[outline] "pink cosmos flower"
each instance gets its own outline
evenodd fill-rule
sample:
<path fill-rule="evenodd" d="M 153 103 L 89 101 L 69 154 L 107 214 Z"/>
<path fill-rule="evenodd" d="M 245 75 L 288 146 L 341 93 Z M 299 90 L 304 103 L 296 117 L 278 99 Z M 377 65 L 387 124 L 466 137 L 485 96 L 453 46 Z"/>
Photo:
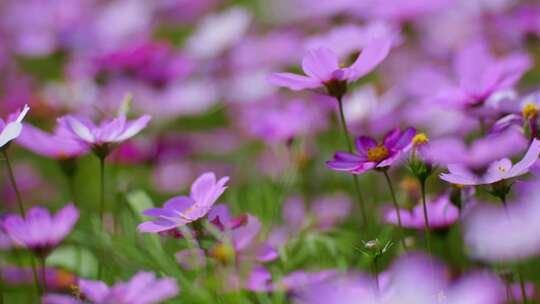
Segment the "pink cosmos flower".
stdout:
<path fill-rule="evenodd" d="M 521 77 L 531 66 L 531 61 L 527 55 L 522 53 L 514 53 L 502 58 L 497 58 L 489 52 L 487 45 L 482 41 L 474 41 L 461 49 L 456 56 L 454 62 L 454 69 L 456 76 L 456 83 L 440 90 L 437 94 L 436 100 L 443 103 L 459 107 L 481 105 L 490 97 L 498 91 L 510 88 L 518 82 Z"/>
<path fill-rule="evenodd" d="M 313 89 L 321 87 L 330 87 L 334 83 L 345 82 L 345 83 L 354 81 L 367 74 L 375 68 L 389 53 L 392 42 L 388 37 L 377 37 L 367 44 L 355 62 L 350 66 L 342 69 L 339 64 L 339 59 L 336 53 L 330 49 L 323 47 L 313 50 L 308 51 L 303 60 L 302 67 L 307 76 L 300 75 L 289 73 L 275 73 L 270 76 L 269 81 L 275 85 L 285 87 L 294 90 Z"/>
<path fill-rule="evenodd" d="M 508 204 L 506 208 L 498 207 L 487 204 L 481 205 L 470 211 L 469 215 L 465 218 L 464 233 L 464 239 L 471 256 L 477 259 L 490 262 L 504 262 L 515 261 L 537 255 L 540 251 L 540 238 L 538 232 L 540 229 L 540 209 L 537 203 L 538 193 L 526 201 Z"/>
<path fill-rule="evenodd" d="M 490 164 L 485 174 L 480 177 L 476 175 L 465 166 L 461 164 L 454 164 L 448 165 L 449 173 L 442 173 L 440 176 L 441 179 L 451 183 L 465 185 L 475 185 L 490 184 L 522 175 L 528 173 L 531 166 L 533 166 L 538 159 L 540 152 L 540 140 L 534 139 L 522 160 L 513 165 L 511 161 L 507 158 L 496 161 Z"/>
<path fill-rule="evenodd" d="M 155 233 L 164 231 L 183 226 L 204 217 L 210 210 L 216 201 L 227 188 L 225 185 L 230 178 L 224 177 L 216 181 L 216 177 L 214 173 L 209 172 L 203 174 L 194 181 L 191 187 L 191 191 L 190 196 L 177 196 L 167 201 L 162 208 L 152 208 L 144 211 L 143 215 L 155 217 L 153 220 L 142 223 L 138 226 L 138 230 L 142 232 L 151 232 Z"/>
<path fill-rule="evenodd" d="M 41 256 L 46 256 L 69 234 L 79 217 L 79 212 L 71 203 L 60 210 L 52 217 L 48 210 L 40 207 L 34 207 L 29 210 L 25 219 L 19 215 L 15 214 L 10 215 L 4 220 L 3 225 L 4 229 L 14 242 L 28 248 L 35 253 Z"/>
<path fill-rule="evenodd" d="M 5 146 L 14 139 L 18 137 L 22 131 L 23 128 L 22 121 L 30 109 L 26 104 L 22 111 L 17 111 L 9 115 L 6 121 L 0 119 L 0 148 Z"/>
<path fill-rule="evenodd" d="M 52 134 L 47 133 L 29 124 L 25 124 L 22 133 L 17 139 L 17 143 L 37 154 L 56 159 L 66 159 L 80 156 L 88 152 L 89 147 L 85 144 L 76 139 L 64 123 L 59 123 L 58 125 Z M 64 120 L 60 120 L 59 122 L 65 122 Z"/>
<path fill-rule="evenodd" d="M 324 282 L 336 276 L 338 272 L 335 270 L 327 270 L 310 272 L 301 270 L 292 272 L 282 277 L 276 281 L 272 283 L 272 274 L 267 269 L 262 266 L 258 265 L 252 271 L 246 283 L 246 289 L 256 292 L 270 292 L 275 291 L 286 292 L 292 297 L 313 285 Z"/>
<path fill-rule="evenodd" d="M 510 157 L 518 153 L 522 153 L 528 145 L 527 139 L 522 133 L 511 129 L 498 134 L 493 134 L 483 138 L 478 139 L 466 146 L 462 138 L 446 137 L 431 140 L 429 144 L 425 148 L 423 152 L 424 156 L 431 162 L 441 165 L 447 165 L 457 163 L 465 165 L 467 167 L 477 169 L 485 166 L 498 159 Z"/>
<path fill-rule="evenodd" d="M 310 206 L 310 210 L 306 210 L 304 200 L 299 196 L 291 196 L 284 203 L 282 211 L 282 216 L 284 223 L 274 228 L 270 234 L 269 241 L 273 246 L 283 246 L 290 237 L 294 237 L 304 229 L 313 231 L 322 232 L 328 231 L 332 229 L 337 225 L 343 222 L 350 214 L 352 208 L 352 204 L 349 198 L 344 193 L 339 193 L 331 195 L 322 196 L 315 199 Z"/>
<path fill-rule="evenodd" d="M 457 304 L 465 303 L 486 304 L 499 304 L 504 302 L 504 287 L 494 275 L 487 272 L 479 271 L 467 274 L 455 281 L 450 281 L 447 269 L 441 265 L 422 256 L 413 254 L 400 257 L 391 267 L 388 271 L 380 275 L 378 283 L 360 274 L 351 274 L 324 281 L 320 283 L 311 285 L 299 294 L 295 303 L 302 304 L 402 304 L 432 304 L 436 303 Z"/>
<path fill-rule="evenodd" d="M 131 304 L 149 304 L 160 303 L 175 296 L 180 292 L 174 279 L 170 278 L 165 278 L 157 279 L 154 273 L 146 272 L 139 272 L 127 282 L 120 282 L 111 287 L 107 286 L 103 281 L 79 280 L 80 291 L 84 297 L 93 303 L 98 304 L 122 303 Z M 82 304 L 87 302 L 79 300 L 72 296 L 50 294 L 43 297 L 44 304 Z"/>
<path fill-rule="evenodd" d="M 258 242 L 256 238 L 261 230 L 261 224 L 258 218 L 248 214 L 242 224 L 234 227 L 235 221 L 231 221 L 222 232 L 220 236 L 219 242 L 210 249 L 209 255 L 224 263 L 232 262 L 232 260 L 241 261 L 255 261 L 263 263 L 275 260 L 278 256 L 277 250 L 267 242 Z"/>
<path fill-rule="evenodd" d="M 450 202 L 448 195 L 443 195 L 432 201 L 428 200 L 426 205 L 429 217 L 429 229 L 440 229 L 448 227 L 455 223 L 459 218 L 459 209 Z M 400 212 L 402 226 L 406 228 L 419 229 L 425 229 L 425 224 L 422 204 L 418 204 L 411 210 L 401 209 Z M 397 217 L 395 209 L 389 209 L 385 216 L 385 221 L 392 224 L 397 225 Z"/>
<path fill-rule="evenodd" d="M 396 128 L 388 133 L 384 138 L 383 142 L 379 144 L 371 137 L 361 136 L 356 139 L 355 143 L 358 154 L 353 154 L 345 152 L 336 152 L 332 161 L 325 162 L 329 168 L 338 171 L 344 171 L 353 174 L 360 174 L 375 168 L 385 168 L 390 166 L 393 162 L 397 160 L 402 153 L 408 151 L 411 146 L 412 140 L 416 133 L 415 128 L 409 128 L 402 132 L 400 128 Z"/>
<path fill-rule="evenodd" d="M 134 136 L 147 126 L 151 118 L 149 115 L 144 115 L 133 121 L 127 121 L 124 113 L 119 115 L 119 116 L 111 120 L 105 121 L 99 125 L 95 125 L 92 121 L 83 117 L 78 117 L 70 115 L 65 116 L 59 119 L 59 124 L 65 124 L 73 135 L 81 141 L 93 147 L 119 143 Z"/>

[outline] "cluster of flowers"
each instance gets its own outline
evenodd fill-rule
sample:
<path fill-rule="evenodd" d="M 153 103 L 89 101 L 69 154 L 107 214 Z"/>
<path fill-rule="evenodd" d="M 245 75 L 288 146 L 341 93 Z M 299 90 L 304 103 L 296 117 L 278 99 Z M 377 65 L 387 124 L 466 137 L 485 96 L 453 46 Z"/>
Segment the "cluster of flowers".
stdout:
<path fill-rule="evenodd" d="M 35 284 L 40 301 L 49 304 L 148 304 L 174 300 L 189 303 L 256 303 L 341 304 L 487 304 L 532 303 L 539 301 L 535 259 L 540 256 L 540 192 L 539 69 L 535 63 L 540 44 L 540 5 L 524 0 L 335 0 L 321 1 L 295 0 L 257 1 L 257 5 L 215 0 L 180 1 L 4 0 L 0 5 L 0 112 L 8 115 L 0 123 L 0 148 L 5 166 L 4 203 L 0 220 L 0 301 L 35 301 L 35 296 L 19 291 L 20 286 Z M 16 153 L 20 147 L 57 162 L 68 183 L 68 195 L 55 193 L 53 175 L 42 178 L 47 166 L 30 166 L 28 154 Z M 142 188 L 156 198 L 171 197 L 159 207 L 148 201 L 132 201 L 132 194 Z M 64 266 L 52 262 L 68 244 L 75 249 Z M 81 252 L 95 258 L 95 273 L 85 272 Z M 65 204 L 54 213 L 41 204 L 60 197 Z M 90 154 L 99 162 L 98 176 L 85 165 Z M 115 169 L 115 178 L 108 181 L 107 167 Z M 190 186 L 189 196 L 172 194 Z M 53 132 L 43 130 L 56 117 Z M 152 123 L 147 136 L 137 136 Z M 116 176 L 125 164 L 128 174 Z M 133 168 L 144 170 L 143 181 Z"/>

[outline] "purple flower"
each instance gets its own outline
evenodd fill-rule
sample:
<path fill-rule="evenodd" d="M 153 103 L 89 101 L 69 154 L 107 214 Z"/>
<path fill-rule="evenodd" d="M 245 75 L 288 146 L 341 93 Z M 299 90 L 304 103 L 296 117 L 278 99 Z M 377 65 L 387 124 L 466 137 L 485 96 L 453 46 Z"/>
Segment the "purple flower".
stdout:
<path fill-rule="evenodd" d="M 144 115 L 133 121 L 127 121 L 124 113 L 119 115 L 119 116 L 111 120 L 105 121 L 99 125 L 95 125 L 93 122 L 86 118 L 69 115 L 63 117 L 59 119 L 59 124 L 65 124 L 70 132 L 81 141 L 93 147 L 93 148 L 105 146 L 109 144 L 116 144 L 126 140 L 134 136 L 147 126 L 151 118 L 149 115 Z"/>
<path fill-rule="evenodd" d="M 458 163 L 471 168 L 477 169 L 485 166 L 496 160 L 514 155 L 523 151 L 528 145 L 527 141 L 523 134 L 514 130 L 509 130 L 500 134 L 495 134 L 473 141 L 468 147 L 461 138 L 448 137 L 431 140 L 423 149 L 423 156 L 431 162 L 440 165 L 446 165 Z"/>
<path fill-rule="evenodd" d="M 186 249 L 180 251 L 175 254 L 176 261 L 186 270 L 192 270 L 197 269 L 205 265 L 205 253 L 203 249 L 197 248 L 192 248 Z"/>
<path fill-rule="evenodd" d="M 537 255 L 540 251 L 540 205 L 538 201 L 540 194 L 538 190 L 538 182 L 534 182 L 529 186 L 532 191 L 524 191 L 527 193 L 516 202 L 507 203 L 505 208 L 488 204 L 482 204 L 469 211 L 464 222 L 464 240 L 469 249 L 470 256 L 480 260 L 492 262 L 503 262 L 514 261 Z"/>
<path fill-rule="evenodd" d="M 454 69 L 457 80 L 455 85 L 451 85 L 439 91 L 436 98 L 440 102 L 460 107 L 467 107 L 481 105 L 496 92 L 509 88 L 516 84 L 524 73 L 531 67 L 531 62 L 528 56 L 522 53 L 514 53 L 502 58 L 495 58 L 489 51 L 486 45 L 483 41 L 476 41 L 467 45 L 460 50 L 456 56 L 454 62 Z"/>
<path fill-rule="evenodd" d="M 372 304 L 426 304 L 441 303 L 456 304 L 465 303 L 492 304 L 503 303 L 504 297 L 504 288 L 502 284 L 493 274 L 479 271 L 467 274 L 455 281 L 449 281 L 448 271 L 436 262 L 419 255 L 407 255 L 399 258 L 388 271 L 379 275 L 378 288 L 375 281 L 358 274 L 343 275 L 317 284 L 313 284 L 299 294 L 297 303 L 308 304 L 355 304 L 359 303 L 358 299 L 362 299 L 361 303 Z"/>
<path fill-rule="evenodd" d="M 402 132 L 399 127 L 388 133 L 380 145 L 371 137 L 361 136 L 356 139 L 355 143 L 358 154 L 353 154 L 345 152 L 336 152 L 334 156 L 334 160 L 326 162 L 327 166 L 332 169 L 338 171 L 344 171 L 353 174 L 360 174 L 375 168 L 385 168 L 390 166 L 393 162 L 397 160 L 402 153 L 407 151 L 411 146 L 412 140 L 416 132 L 414 128 L 409 128 Z"/>
<path fill-rule="evenodd" d="M 286 292 L 293 296 L 298 293 L 299 293 L 310 286 L 323 282 L 337 275 L 337 271 L 333 270 L 328 270 L 313 272 L 309 272 L 301 270 L 290 273 L 281 278 L 274 283 L 272 281 L 272 274 L 265 268 L 263 266 L 257 265 L 251 272 L 246 283 L 246 289 L 257 292 L 270 292 L 275 291 Z"/>
<path fill-rule="evenodd" d="M 122 303 L 129 304 L 148 304 L 159 303 L 175 296 L 180 292 L 174 279 L 168 278 L 157 279 L 154 273 L 146 272 L 139 272 L 127 282 L 121 282 L 117 283 L 112 287 L 107 286 L 103 281 L 79 280 L 80 292 L 84 298 L 96 304 Z M 87 303 L 72 296 L 64 296 L 52 294 L 44 296 L 44 304 L 56 304 L 60 303 L 71 304 L 80 304 Z"/>
<path fill-rule="evenodd" d="M 130 75 L 137 79 L 154 85 L 157 87 L 163 86 L 172 80 L 179 80 L 186 76 L 192 69 L 192 63 L 186 58 L 180 55 L 175 54 L 171 46 L 163 42 L 143 42 L 128 46 L 103 55 L 95 60 L 98 73 L 105 74 L 109 77 L 116 76 Z"/>
<path fill-rule="evenodd" d="M 529 168 L 535 164 L 540 154 L 540 140 L 534 139 L 522 160 L 513 165 L 511 161 L 507 158 L 502 159 L 494 162 L 489 165 L 486 172 L 483 176 L 479 177 L 462 164 L 454 164 L 448 165 L 449 173 L 444 173 L 440 175 L 440 178 L 451 183 L 463 185 L 474 185 L 491 184 L 525 174 L 529 172 Z"/>
<path fill-rule="evenodd" d="M 313 50 L 308 51 L 303 59 L 302 66 L 306 76 L 289 73 L 276 73 L 271 75 L 269 79 L 271 83 L 294 90 L 312 89 L 322 87 L 328 87 L 330 95 L 334 95 L 331 88 L 337 83 L 354 81 L 367 74 L 375 68 L 388 54 L 393 40 L 386 37 L 379 37 L 374 39 L 364 47 L 360 55 L 351 66 L 344 68 L 340 68 L 338 56 L 330 49 L 323 47 Z"/>
<path fill-rule="evenodd" d="M 69 289 L 71 285 L 75 284 L 77 280 L 76 276 L 72 273 L 60 269 L 45 267 L 45 273 L 46 285 L 49 290 L 65 290 Z M 6 282 L 10 285 L 18 286 L 21 285 L 31 285 L 35 283 L 31 267 L 18 268 L 18 267 L 4 266 L 1 271 L 1 276 L 4 282 Z M 38 278 L 41 282 L 43 277 Z"/>
<path fill-rule="evenodd" d="M 18 137 L 22 131 L 23 128 L 22 121 L 30 109 L 26 104 L 22 111 L 19 110 L 9 115 L 6 121 L 0 119 L 0 148 L 2 148 L 14 139 Z"/>
<path fill-rule="evenodd" d="M 235 229 L 247 223 L 249 217 L 245 214 L 234 218 L 230 215 L 229 209 L 225 204 L 220 204 L 214 206 L 208 214 L 208 221 L 214 225 L 218 230 L 223 231 Z"/>
<path fill-rule="evenodd" d="M 75 138 L 65 125 L 60 123 L 56 128 L 53 134 L 50 134 L 43 131 L 28 124 L 25 124 L 22 133 L 17 139 L 17 143 L 37 154 L 56 159 L 66 159 L 80 156 L 88 152 L 89 147 Z"/>
<path fill-rule="evenodd" d="M 216 177 L 214 173 L 209 172 L 203 174 L 194 181 L 191 188 L 190 196 L 177 196 L 167 201 L 162 208 L 152 208 L 144 211 L 143 215 L 155 217 L 154 220 L 141 223 L 138 227 L 139 231 L 144 232 L 152 232 L 156 233 L 183 226 L 204 217 L 210 210 L 216 201 L 227 188 L 225 185 L 230 178 L 224 177 L 216 181 Z"/>
<path fill-rule="evenodd" d="M 60 210 L 52 217 L 48 210 L 40 207 L 34 207 L 29 210 L 25 218 L 15 214 L 10 215 L 3 221 L 3 226 L 8 235 L 12 238 L 14 242 L 28 248 L 40 256 L 46 256 L 69 234 L 79 217 L 79 212 L 71 203 Z"/>
<path fill-rule="evenodd" d="M 459 209 L 450 202 L 448 195 L 443 195 L 433 201 L 428 200 L 426 205 L 429 218 L 429 229 L 440 229 L 448 227 L 455 223 L 459 218 Z M 418 204 L 411 210 L 407 210 L 401 209 L 400 212 L 402 226 L 406 228 L 419 229 L 424 229 L 425 225 L 423 210 L 422 204 Z M 397 225 L 397 217 L 395 209 L 389 209 L 385 216 L 385 221 L 392 224 Z"/>
<path fill-rule="evenodd" d="M 277 251 L 267 242 L 256 242 L 256 238 L 261 229 L 261 223 L 255 216 L 247 215 L 247 220 L 245 224 L 229 231 L 224 231 L 219 242 L 210 249 L 209 254 L 213 257 L 222 262 L 227 263 L 234 259 L 238 261 L 255 259 L 258 262 L 267 262 L 275 260 L 278 256 Z"/>

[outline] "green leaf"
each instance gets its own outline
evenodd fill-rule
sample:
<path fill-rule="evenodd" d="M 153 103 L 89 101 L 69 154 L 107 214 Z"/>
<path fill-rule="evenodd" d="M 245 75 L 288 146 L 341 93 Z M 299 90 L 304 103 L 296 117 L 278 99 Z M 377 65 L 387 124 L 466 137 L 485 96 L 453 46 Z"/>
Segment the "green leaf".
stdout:
<path fill-rule="evenodd" d="M 48 266 L 54 266 L 64 268 L 72 271 L 83 277 L 94 277 L 97 275 L 98 267 L 98 261 L 91 251 L 78 246 L 69 245 L 65 245 L 58 248 L 48 257 L 46 262 Z"/>

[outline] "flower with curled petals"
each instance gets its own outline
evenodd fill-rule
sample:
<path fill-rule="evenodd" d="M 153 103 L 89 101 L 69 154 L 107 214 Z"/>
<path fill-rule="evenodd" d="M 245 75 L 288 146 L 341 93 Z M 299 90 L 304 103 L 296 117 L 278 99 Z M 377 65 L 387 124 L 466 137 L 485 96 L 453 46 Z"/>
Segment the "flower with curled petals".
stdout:
<path fill-rule="evenodd" d="M 154 217 L 152 221 L 143 222 L 138 226 L 138 230 L 142 232 L 151 232 L 156 233 L 176 228 L 195 221 L 203 217 L 209 212 L 216 201 L 220 197 L 227 187 L 225 185 L 230 178 L 224 177 L 216 181 L 215 173 L 209 172 L 203 174 L 195 180 L 191 188 L 190 196 L 177 196 L 167 201 L 162 208 L 153 208 L 143 211 L 143 215 Z"/>
<path fill-rule="evenodd" d="M 132 121 L 127 121 L 125 114 L 122 113 L 117 117 L 111 120 L 107 120 L 98 125 L 95 124 L 90 120 L 84 117 L 80 117 L 69 115 L 59 118 L 59 124 L 65 124 L 70 132 L 80 141 L 90 146 L 99 157 L 105 157 L 111 152 L 111 145 L 118 144 L 134 136 L 147 126 L 151 119 L 150 115 L 144 115 L 137 119 Z"/>
<path fill-rule="evenodd" d="M 336 97 L 340 97 L 344 95 L 347 83 L 354 81 L 367 74 L 375 68 L 381 61 L 385 59 L 389 52 L 391 47 L 392 41 L 389 37 L 378 37 L 372 39 L 365 47 L 354 63 L 348 67 L 341 67 L 336 53 L 330 49 L 323 47 L 311 50 L 304 57 L 302 63 L 302 68 L 307 76 L 290 73 L 275 73 L 270 76 L 269 81 L 273 84 L 279 86 L 286 87 L 292 90 L 315 89 L 315 88 L 326 87 L 329 95 Z"/>
<path fill-rule="evenodd" d="M 511 161 L 507 157 L 490 164 L 486 172 L 483 176 L 478 176 L 471 171 L 466 167 L 460 164 L 454 164 L 448 165 L 449 173 L 444 173 L 440 175 L 441 179 L 454 184 L 467 185 L 474 185 L 491 184 L 529 173 L 529 169 L 537 161 L 540 154 L 540 140 L 534 139 L 522 160 L 513 165 Z"/>
<path fill-rule="evenodd" d="M 402 153 L 408 151 L 412 145 L 412 140 L 416 133 L 415 128 L 409 128 L 403 131 L 399 127 L 388 133 L 381 144 L 378 144 L 373 138 L 365 136 L 358 137 L 355 142 L 358 153 L 354 154 L 345 152 L 336 152 L 333 160 L 326 162 L 327 166 L 334 170 L 348 172 L 352 174 L 360 174 L 372 169 L 380 169 L 389 167 L 393 162 L 397 160 Z"/>

